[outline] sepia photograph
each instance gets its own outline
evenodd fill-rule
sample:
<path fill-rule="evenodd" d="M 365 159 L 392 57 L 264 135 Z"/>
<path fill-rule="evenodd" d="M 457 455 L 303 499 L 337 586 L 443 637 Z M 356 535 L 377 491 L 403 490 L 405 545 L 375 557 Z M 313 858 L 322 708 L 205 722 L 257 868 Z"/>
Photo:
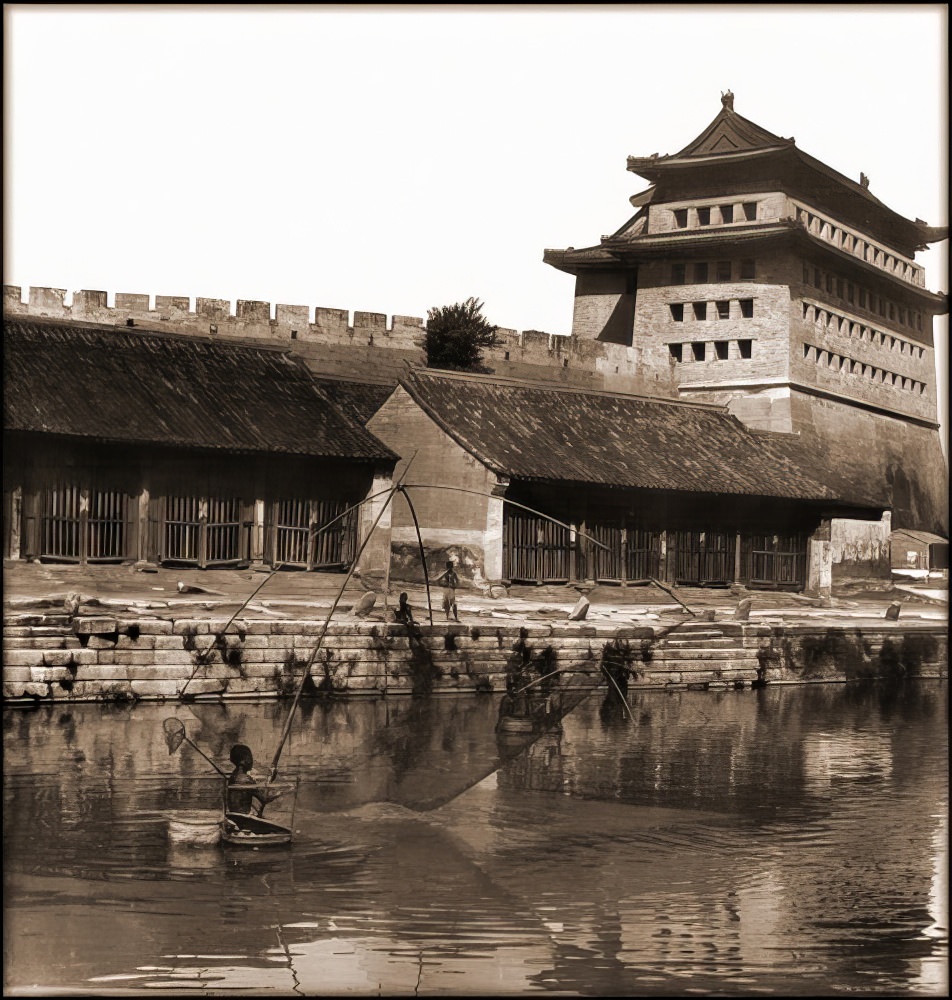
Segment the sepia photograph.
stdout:
<path fill-rule="evenodd" d="M 11 997 L 300 996 L 949 996 L 948 4 L 10 4 L 4 4 L 3 393 L 3 995 Z"/>

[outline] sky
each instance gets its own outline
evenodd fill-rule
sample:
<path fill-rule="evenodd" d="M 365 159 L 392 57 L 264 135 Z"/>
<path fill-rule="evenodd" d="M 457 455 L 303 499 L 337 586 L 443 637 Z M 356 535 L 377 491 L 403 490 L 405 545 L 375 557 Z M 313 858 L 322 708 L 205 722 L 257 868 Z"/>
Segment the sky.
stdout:
<path fill-rule="evenodd" d="M 6 4 L 4 8 L 4 284 L 102 290 L 150 294 L 253 300 L 413 316 L 474 296 L 489 321 L 503 327 L 570 333 L 575 279 L 542 263 L 543 250 L 595 245 L 634 214 L 628 199 L 649 185 L 626 169 L 627 157 L 676 152 L 701 132 L 720 110 L 720 94 L 731 89 L 736 111 L 855 180 L 866 173 L 872 193 L 900 214 L 936 225 L 948 224 L 947 5 L 160 5 Z M 948 317 L 935 323 L 943 441 L 948 429 Z M 948 291 L 947 241 L 919 255 L 932 291 Z"/>

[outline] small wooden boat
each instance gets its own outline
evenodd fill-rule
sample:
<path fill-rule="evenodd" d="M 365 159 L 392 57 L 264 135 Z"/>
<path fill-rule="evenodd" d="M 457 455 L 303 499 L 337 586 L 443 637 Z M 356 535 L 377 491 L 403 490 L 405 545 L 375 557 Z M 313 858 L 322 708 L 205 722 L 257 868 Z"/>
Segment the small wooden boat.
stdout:
<path fill-rule="evenodd" d="M 225 843 L 244 847 L 277 846 L 289 844 L 292 838 L 291 829 L 250 814 L 226 812 L 220 826 L 222 839 Z"/>

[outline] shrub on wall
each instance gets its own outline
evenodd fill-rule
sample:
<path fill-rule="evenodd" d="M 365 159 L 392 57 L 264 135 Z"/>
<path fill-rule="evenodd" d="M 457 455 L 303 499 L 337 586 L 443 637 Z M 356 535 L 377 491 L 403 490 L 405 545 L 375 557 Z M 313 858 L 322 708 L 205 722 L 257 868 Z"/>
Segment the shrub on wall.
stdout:
<path fill-rule="evenodd" d="M 489 323 L 482 314 L 483 303 L 472 297 L 464 302 L 428 310 L 426 341 L 427 367 L 467 371 L 478 370 L 482 359 L 482 351 L 497 344 L 497 327 Z"/>

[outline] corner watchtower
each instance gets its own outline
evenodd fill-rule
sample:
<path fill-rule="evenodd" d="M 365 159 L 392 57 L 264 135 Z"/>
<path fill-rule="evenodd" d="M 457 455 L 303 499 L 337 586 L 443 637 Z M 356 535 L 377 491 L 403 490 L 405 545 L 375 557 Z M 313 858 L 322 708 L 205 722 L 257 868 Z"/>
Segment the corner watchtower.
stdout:
<path fill-rule="evenodd" d="M 893 503 L 894 524 L 944 533 L 946 525 L 946 468 L 938 437 L 933 317 L 947 312 L 947 297 L 929 291 L 915 253 L 948 237 L 948 229 L 901 217 L 876 197 L 864 172 L 856 182 L 799 149 L 795 140 L 771 132 L 734 111 L 734 94 L 726 91 L 715 119 L 694 139 L 674 155 L 629 156 L 626 168 L 651 184 L 630 199 L 636 214 L 593 248 L 545 251 L 544 261 L 576 277 L 573 335 L 625 345 L 635 354 L 642 379 L 658 393 L 725 405 L 750 427 L 801 435 L 816 446 L 819 458 L 873 496 L 884 485 Z"/>

